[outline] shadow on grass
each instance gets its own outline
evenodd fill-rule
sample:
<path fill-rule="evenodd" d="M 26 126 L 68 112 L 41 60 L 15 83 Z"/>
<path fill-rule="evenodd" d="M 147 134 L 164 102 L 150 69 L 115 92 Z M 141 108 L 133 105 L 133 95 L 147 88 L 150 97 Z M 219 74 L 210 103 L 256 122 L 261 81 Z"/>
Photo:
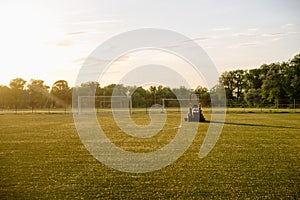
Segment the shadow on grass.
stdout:
<path fill-rule="evenodd" d="M 288 126 L 276 126 L 272 125 L 256 124 L 241 123 L 229 122 L 224 122 L 225 126 L 226 125 L 244 126 L 259 127 L 273 128 L 288 129 L 296 129 L 300 130 L 300 128 Z M 223 122 L 215 121 L 211 121 L 207 120 L 207 121 L 204 122 L 207 123 L 221 123 L 219 124 L 223 123 Z"/>

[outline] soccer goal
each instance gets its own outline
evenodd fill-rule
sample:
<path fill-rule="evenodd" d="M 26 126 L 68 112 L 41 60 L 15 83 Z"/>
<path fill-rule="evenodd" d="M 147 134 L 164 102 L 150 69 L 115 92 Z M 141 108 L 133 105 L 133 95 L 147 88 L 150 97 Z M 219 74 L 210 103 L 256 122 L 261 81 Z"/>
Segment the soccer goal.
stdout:
<path fill-rule="evenodd" d="M 187 99 L 181 98 L 183 99 L 171 98 L 166 98 L 162 99 L 162 105 L 163 109 L 165 109 L 169 111 L 186 112 L 187 108 L 188 108 L 196 104 L 198 105 L 198 99 Z"/>
<path fill-rule="evenodd" d="M 100 113 L 111 113 L 112 111 L 122 113 L 128 112 L 132 115 L 132 100 L 131 96 L 78 96 L 78 114 Z"/>

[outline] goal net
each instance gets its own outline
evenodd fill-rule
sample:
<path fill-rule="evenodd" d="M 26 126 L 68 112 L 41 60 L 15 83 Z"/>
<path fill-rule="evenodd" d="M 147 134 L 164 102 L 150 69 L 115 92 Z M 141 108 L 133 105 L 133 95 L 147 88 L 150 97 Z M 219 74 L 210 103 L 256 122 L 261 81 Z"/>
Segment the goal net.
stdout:
<path fill-rule="evenodd" d="M 124 113 L 132 113 L 132 100 L 131 96 L 78 96 L 78 114 L 100 113 L 112 113 L 112 111 L 116 113 L 117 112 L 121 114 Z"/>

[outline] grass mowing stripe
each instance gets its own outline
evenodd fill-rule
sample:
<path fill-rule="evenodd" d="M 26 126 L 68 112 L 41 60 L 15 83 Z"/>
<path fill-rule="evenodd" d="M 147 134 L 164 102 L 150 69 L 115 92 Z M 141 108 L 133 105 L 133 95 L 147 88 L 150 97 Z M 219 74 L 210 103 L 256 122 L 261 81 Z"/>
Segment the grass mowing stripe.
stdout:
<path fill-rule="evenodd" d="M 71 115 L 0 115 L 0 175 L 1 179 L 0 188 L 0 199 L 6 199 L 51 199 L 55 198 L 66 199 L 83 198 L 90 199 L 97 198 L 101 199 L 164 198 L 193 199 L 206 198 L 211 199 L 220 198 L 224 199 L 231 198 L 235 199 L 244 198 L 265 198 L 272 199 L 277 198 L 298 199 L 300 184 L 300 114 L 238 114 L 232 113 L 227 116 L 223 132 L 216 146 L 208 156 L 200 160 L 197 156 L 209 123 L 201 123 L 196 138 L 190 148 L 174 163 L 161 170 L 144 174 L 131 174 L 119 172 L 109 168 L 95 160 L 83 146 L 76 132 Z M 171 138 L 162 134 L 160 143 L 152 145 L 164 144 Z M 170 116 L 169 124 L 177 124 L 177 121 Z M 135 118 L 145 118 L 145 114 L 137 114 Z M 151 145 L 149 141 L 145 144 Z"/>

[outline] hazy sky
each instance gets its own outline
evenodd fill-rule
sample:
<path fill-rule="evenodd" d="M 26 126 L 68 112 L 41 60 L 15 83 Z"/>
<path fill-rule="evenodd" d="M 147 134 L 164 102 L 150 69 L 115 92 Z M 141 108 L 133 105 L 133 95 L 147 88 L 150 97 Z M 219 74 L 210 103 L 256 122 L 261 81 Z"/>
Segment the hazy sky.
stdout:
<path fill-rule="evenodd" d="M 10 80 L 17 77 L 21 77 L 29 81 L 32 78 L 45 80 L 50 87 L 56 80 L 64 79 L 73 85 L 78 71 L 84 59 L 100 44 L 111 37 L 126 31 L 141 28 L 161 28 L 175 31 L 194 39 L 209 55 L 217 67 L 219 72 L 240 68 L 246 69 L 258 67 L 264 63 L 285 61 L 300 52 L 300 0 L 253 0 L 249 1 L 235 0 L 224 1 L 202 0 L 163 0 L 108 0 L 104 1 L 98 0 L 76 1 L 48 1 L 0 0 L 0 51 L 1 55 L 0 64 L 0 84 L 8 85 Z"/>

